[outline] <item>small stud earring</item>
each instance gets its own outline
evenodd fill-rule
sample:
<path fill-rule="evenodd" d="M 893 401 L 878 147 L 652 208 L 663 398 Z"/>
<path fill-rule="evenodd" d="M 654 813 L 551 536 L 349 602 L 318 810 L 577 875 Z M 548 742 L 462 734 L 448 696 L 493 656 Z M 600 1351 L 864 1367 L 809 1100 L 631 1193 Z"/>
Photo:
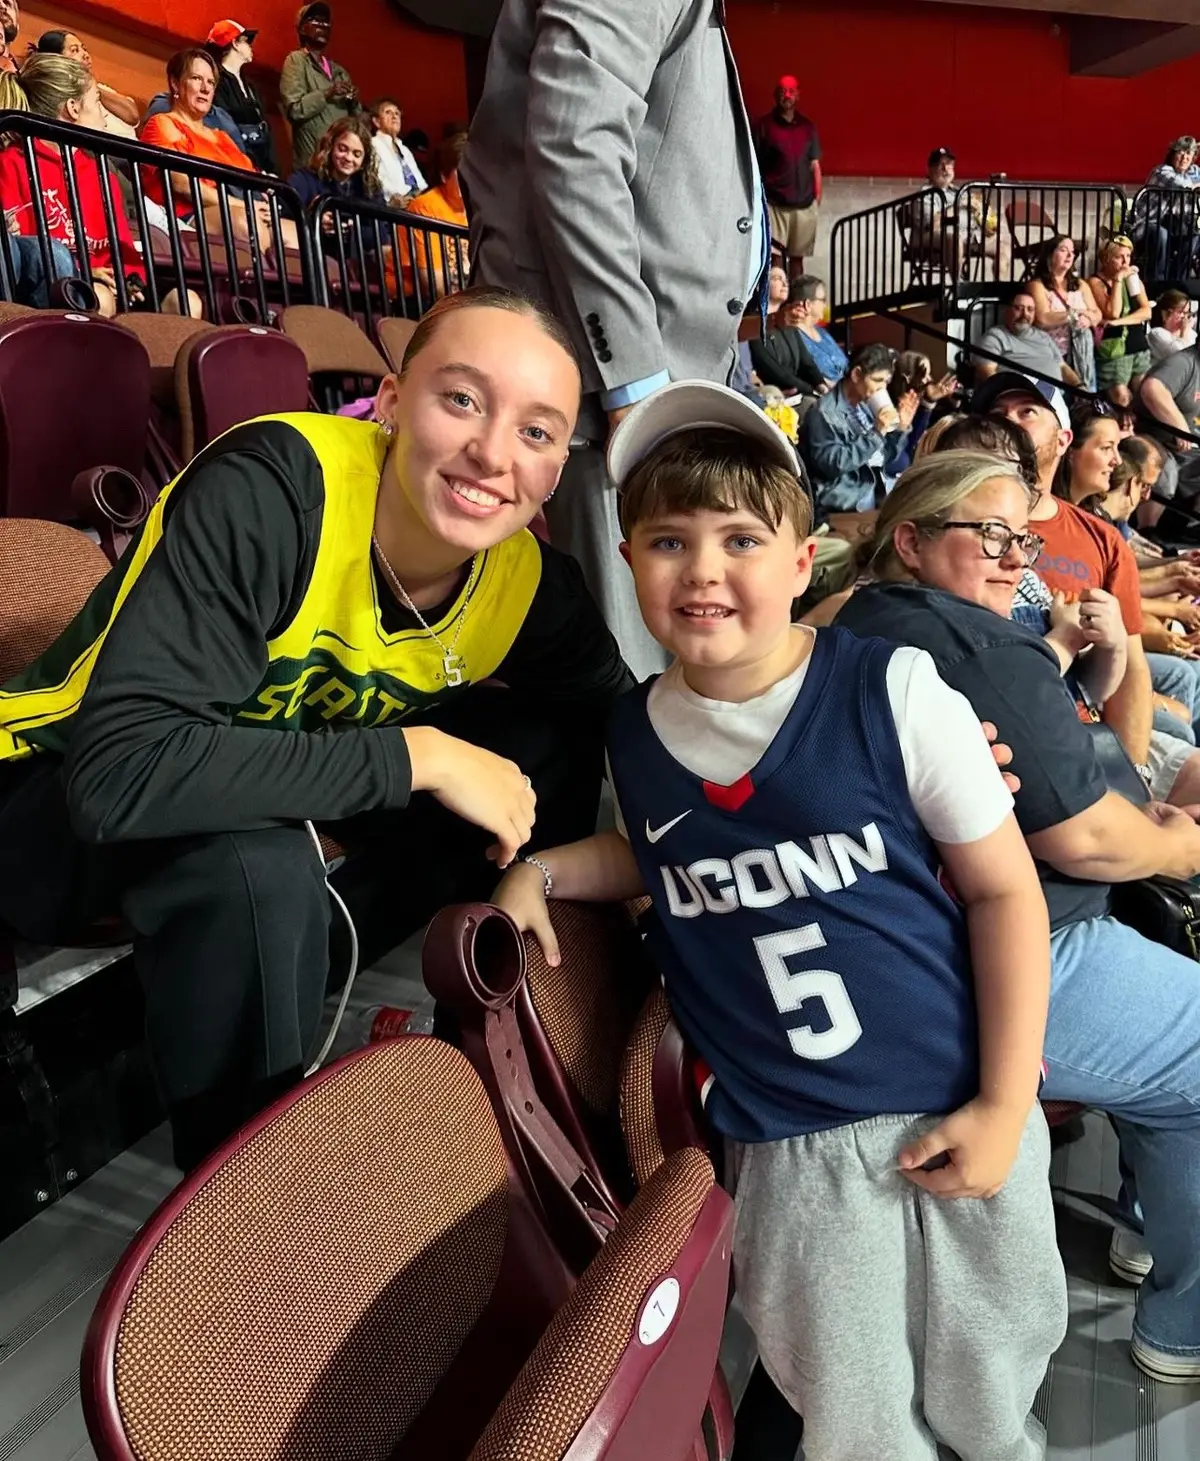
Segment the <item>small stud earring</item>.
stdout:
<path fill-rule="evenodd" d="M 543 505 L 547 504 L 554 498 L 557 488 L 551 490 L 543 500 Z"/>

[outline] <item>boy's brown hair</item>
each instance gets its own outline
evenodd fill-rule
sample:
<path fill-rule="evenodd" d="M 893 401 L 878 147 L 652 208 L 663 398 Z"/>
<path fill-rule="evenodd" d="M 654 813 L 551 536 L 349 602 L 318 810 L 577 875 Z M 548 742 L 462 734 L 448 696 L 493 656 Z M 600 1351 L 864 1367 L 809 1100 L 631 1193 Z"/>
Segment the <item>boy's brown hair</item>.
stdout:
<path fill-rule="evenodd" d="M 638 523 L 660 515 L 704 511 L 733 512 L 746 511 L 775 530 L 787 519 L 801 540 L 810 534 L 813 516 L 812 502 L 800 478 L 781 463 L 765 444 L 729 428 L 707 427 L 677 433 L 654 447 L 627 476 L 620 498 L 620 524 L 626 540 Z"/>

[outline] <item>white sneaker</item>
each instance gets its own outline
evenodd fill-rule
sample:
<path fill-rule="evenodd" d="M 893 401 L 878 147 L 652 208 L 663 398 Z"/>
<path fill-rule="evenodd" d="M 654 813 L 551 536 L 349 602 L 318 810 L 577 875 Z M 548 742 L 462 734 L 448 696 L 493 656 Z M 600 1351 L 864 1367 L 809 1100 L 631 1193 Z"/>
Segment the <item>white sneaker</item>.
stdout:
<path fill-rule="evenodd" d="M 1170 1384 L 1200 1384 L 1200 1357 L 1187 1357 L 1168 1354 L 1151 1347 L 1135 1335 L 1131 1341 L 1131 1357 L 1135 1365 L 1146 1374 L 1158 1382 Z"/>
<path fill-rule="evenodd" d="M 1114 1228 L 1109 1251 L 1109 1266 L 1117 1276 L 1136 1286 L 1140 1284 L 1149 1272 L 1153 1263 L 1152 1254 L 1145 1248 L 1142 1236 L 1127 1228 L 1120 1226 Z"/>

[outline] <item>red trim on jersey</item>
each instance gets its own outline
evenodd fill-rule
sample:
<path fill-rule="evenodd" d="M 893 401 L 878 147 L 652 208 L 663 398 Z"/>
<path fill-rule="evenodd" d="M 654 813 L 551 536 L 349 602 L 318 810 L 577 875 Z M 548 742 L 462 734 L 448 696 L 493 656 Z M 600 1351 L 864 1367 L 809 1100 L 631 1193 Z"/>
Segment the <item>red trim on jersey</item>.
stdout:
<path fill-rule="evenodd" d="M 750 774 L 746 773 L 732 784 L 722 785 L 705 780 L 702 784 L 705 796 L 710 803 L 720 809 L 733 813 L 738 812 L 756 791 Z"/>

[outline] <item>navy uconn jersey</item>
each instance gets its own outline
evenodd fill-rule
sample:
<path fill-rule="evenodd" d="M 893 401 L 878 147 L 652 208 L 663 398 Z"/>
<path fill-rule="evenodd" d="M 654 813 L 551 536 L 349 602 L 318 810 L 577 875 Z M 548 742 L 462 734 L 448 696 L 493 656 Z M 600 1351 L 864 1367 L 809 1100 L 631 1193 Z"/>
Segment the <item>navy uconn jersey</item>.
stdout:
<path fill-rule="evenodd" d="M 681 1030 L 716 1078 L 705 1109 L 718 1130 L 739 1141 L 764 1142 L 826 1129 L 885 1113 L 946 1113 L 978 1092 L 978 1044 L 974 995 L 964 915 L 939 882 L 939 858 L 911 803 L 885 679 L 894 645 L 834 628 L 817 633 L 809 668 L 791 712 L 756 768 L 728 789 L 704 782 L 677 762 L 658 739 L 647 713 L 648 682 L 620 699 L 612 715 L 607 742 L 611 769 L 627 832 L 657 914 L 648 935 Z"/>

